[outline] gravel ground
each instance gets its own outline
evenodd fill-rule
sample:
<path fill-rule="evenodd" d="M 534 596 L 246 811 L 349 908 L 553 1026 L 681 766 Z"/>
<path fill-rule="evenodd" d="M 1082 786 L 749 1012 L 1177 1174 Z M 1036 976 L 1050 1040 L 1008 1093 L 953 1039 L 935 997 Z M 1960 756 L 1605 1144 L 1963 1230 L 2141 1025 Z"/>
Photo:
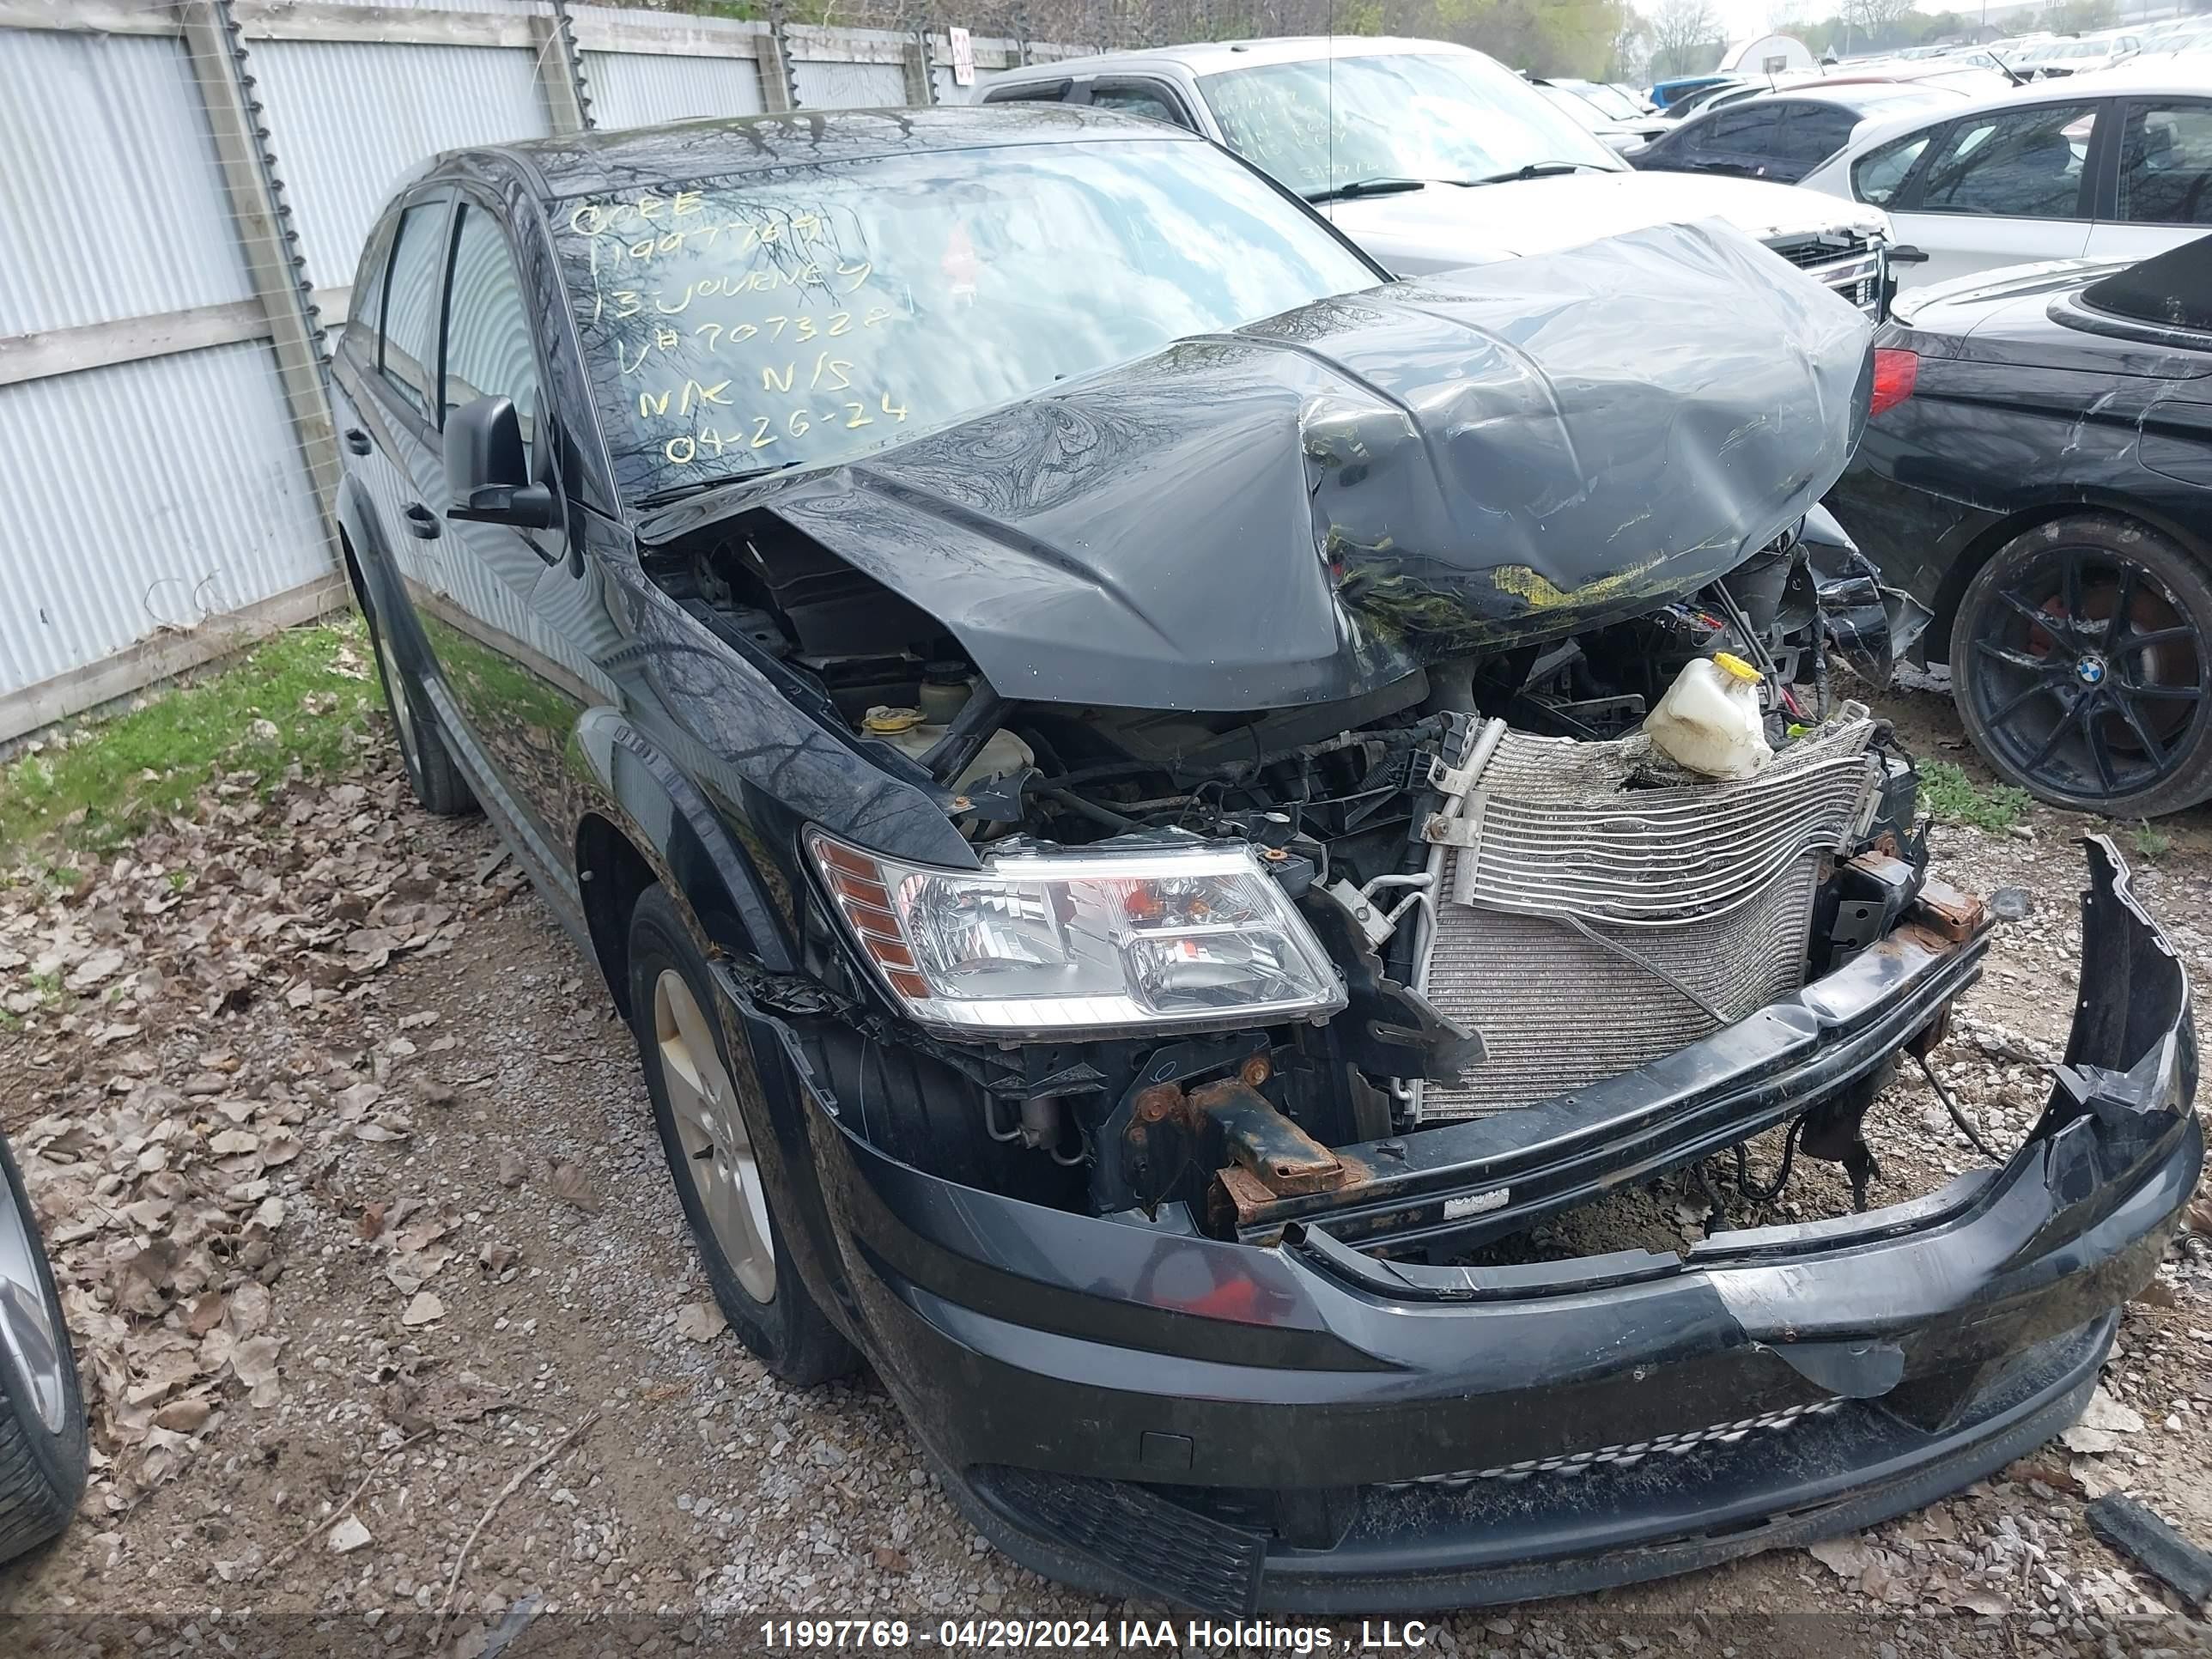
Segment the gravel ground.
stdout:
<path fill-rule="evenodd" d="M 65 896 L 0 893 L 0 1117 L 29 1174 L 58 1263 L 95 1418 L 95 1479 L 76 1524 L 57 1547 L 0 1573 L 0 1653 L 69 1650 L 97 1638 L 148 1651 L 534 1653 L 756 1650 L 770 1617 L 905 1618 L 915 1629 L 1016 1616 L 1107 1621 L 1108 1646 L 1167 1609 L 1101 1602 L 1050 1586 L 988 1550 L 945 1502 L 883 1389 L 871 1377 L 801 1395 L 774 1382 L 720 1325 L 662 1168 L 630 1042 L 595 978 L 479 823 L 443 823 L 416 812 L 380 739 L 349 784 L 289 789 L 264 809 L 244 779 L 212 791 L 201 823 L 170 826 Z M 2212 1251 L 2185 1239 L 2127 1317 L 2089 1427 L 1966 1493 L 1862 1536 L 1620 1592 L 1429 1621 L 1423 1639 L 1443 1653 L 2147 1654 L 2204 1650 L 2206 1632 L 2158 1581 L 2088 1535 L 2082 1505 L 2106 1489 L 2130 1489 L 2199 1541 L 2212 1541 Z M 1937 1063 L 1990 1138 L 2008 1148 L 2031 1122 L 2070 1006 L 2081 822 L 2039 811 L 2015 833 L 1938 829 L 1940 871 L 1967 888 L 2028 887 L 2035 906 L 2002 939 Z M 2212 965 L 2212 812 L 2164 824 L 2170 848 L 2138 865 L 2139 887 L 2200 979 Z M 1936 1185 L 1975 1158 L 1923 1085 L 1899 1083 L 1869 1121 L 1886 1201 Z M 1637 1196 L 1602 1224 L 1656 1247 L 1703 1231 L 1704 1203 L 1683 1184 Z M 1972 765 L 1942 702 L 1905 694 L 1886 707 L 1925 754 Z M 1831 1165 L 1803 1166 L 1773 1216 L 1833 1213 L 1849 1200 Z"/>

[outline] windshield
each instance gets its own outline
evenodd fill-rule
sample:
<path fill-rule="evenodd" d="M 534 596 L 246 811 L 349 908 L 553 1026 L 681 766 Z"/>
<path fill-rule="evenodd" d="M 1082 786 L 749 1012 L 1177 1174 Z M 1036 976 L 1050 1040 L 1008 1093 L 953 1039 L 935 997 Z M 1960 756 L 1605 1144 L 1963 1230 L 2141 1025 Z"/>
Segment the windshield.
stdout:
<path fill-rule="evenodd" d="M 1547 84 L 1536 88 L 1550 103 L 1566 112 L 1578 125 L 1594 132 L 1600 125 L 1607 124 L 1606 116 L 1589 102 L 1567 89 Z"/>
<path fill-rule="evenodd" d="M 657 184 L 647 191 L 559 200 L 550 212 L 621 489 L 640 501 L 765 470 L 842 460 L 1199 333 L 1223 331 L 1379 282 L 1373 270 L 1321 225 L 1229 157 L 1197 142 L 1124 140 L 912 155 Z"/>
<path fill-rule="evenodd" d="M 1644 113 L 1635 102 L 1609 85 L 1581 81 L 1559 83 L 1597 107 L 1601 112 L 1617 119 L 1636 119 Z"/>
<path fill-rule="evenodd" d="M 1550 162 L 1571 162 L 1608 171 L 1625 170 L 1625 164 L 1576 119 L 1554 106 L 1536 89 L 1483 55 L 1470 52 L 1344 56 L 1255 66 L 1202 77 L 1200 85 L 1231 147 L 1303 195 L 1313 195 L 1368 178 L 1474 180 Z"/>

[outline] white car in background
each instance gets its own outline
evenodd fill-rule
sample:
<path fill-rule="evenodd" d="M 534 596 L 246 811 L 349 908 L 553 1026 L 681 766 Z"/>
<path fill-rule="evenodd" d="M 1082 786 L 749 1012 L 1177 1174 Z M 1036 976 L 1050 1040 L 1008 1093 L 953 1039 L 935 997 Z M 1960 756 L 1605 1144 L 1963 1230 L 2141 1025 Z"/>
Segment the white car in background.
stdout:
<path fill-rule="evenodd" d="M 1559 249 L 1649 227 L 1718 218 L 1752 236 L 1873 315 L 1880 313 L 1889 222 L 1881 210 L 1753 179 L 1636 172 L 1577 118 L 1484 53 L 1443 42 L 1364 37 L 1319 37 L 1200 44 L 1051 62 L 1004 72 L 981 89 L 977 102 L 1048 101 L 1114 108 L 1188 127 L 1225 146 L 1312 204 L 1386 268 L 1415 276 Z"/>
<path fill-rule="evenodd" d="M 2212 231 L 2212 60 L 2179 58 L 2156 70 L 2129 68 L 2035 83 L 1954 108 L 1868 123 L 1843 150 L 1802 179 L 1801 185 L 1888 211 L 1900 246 L 1926 256 L 1916 264 L 1910 251 L 1891 261 L 1900 290 L 2011 264 L 2066 258 L 2132 261 L 2155 254 Z"/>
<path fill-rule="evenodd" d="M 2142 49 L 2140 39 L 2134 33 L 2107 33 L 2057 41 L 2039 55 L 2033 67 L 2038 78 L 2063 78 L 2111 68 L 2136 56 Z"/>

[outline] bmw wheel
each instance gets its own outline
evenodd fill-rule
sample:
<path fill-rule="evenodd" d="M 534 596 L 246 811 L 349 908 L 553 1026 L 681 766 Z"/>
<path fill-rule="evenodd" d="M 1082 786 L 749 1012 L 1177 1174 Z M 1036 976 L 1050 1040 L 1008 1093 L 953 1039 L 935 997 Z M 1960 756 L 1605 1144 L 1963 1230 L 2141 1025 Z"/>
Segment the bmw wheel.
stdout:
<path fill-rule="evenodd" d="M 2179 811 L 2212 793 L 2212 574 L 2185 550 L 2140 524 L 2102 514 L 2079 514 L 2039 526 L 2008 542 L 1976 574 L 1965 592 L 1953 631 L 1953 696 L 1974 744 L 2004 779 L 2058 806 L 2142 817 Z"/>

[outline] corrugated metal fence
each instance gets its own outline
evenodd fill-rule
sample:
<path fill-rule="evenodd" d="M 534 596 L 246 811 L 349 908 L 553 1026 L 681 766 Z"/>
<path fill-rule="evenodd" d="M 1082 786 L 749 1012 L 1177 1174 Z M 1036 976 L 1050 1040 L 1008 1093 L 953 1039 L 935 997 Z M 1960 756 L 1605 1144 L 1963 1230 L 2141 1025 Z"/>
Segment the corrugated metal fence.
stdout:
<path fill-rule="evenodd" d="M 325 509 L 336 469 L 323 383 L 323 328 L 343 319 L 362 240 L 398 177 L 428 155 L 453 147 L 700 116 L 964 100 L 945 34 L 821 28 L 520 0 L 0 0 L 0 166 L 9 210 L 0 216 L 0 476 L 9 483 L 0 530 L 0 743 L 110 700 L 344 600 Z M 1067 50 L 982 38 L 973 42 L 977 77 Z"/>

